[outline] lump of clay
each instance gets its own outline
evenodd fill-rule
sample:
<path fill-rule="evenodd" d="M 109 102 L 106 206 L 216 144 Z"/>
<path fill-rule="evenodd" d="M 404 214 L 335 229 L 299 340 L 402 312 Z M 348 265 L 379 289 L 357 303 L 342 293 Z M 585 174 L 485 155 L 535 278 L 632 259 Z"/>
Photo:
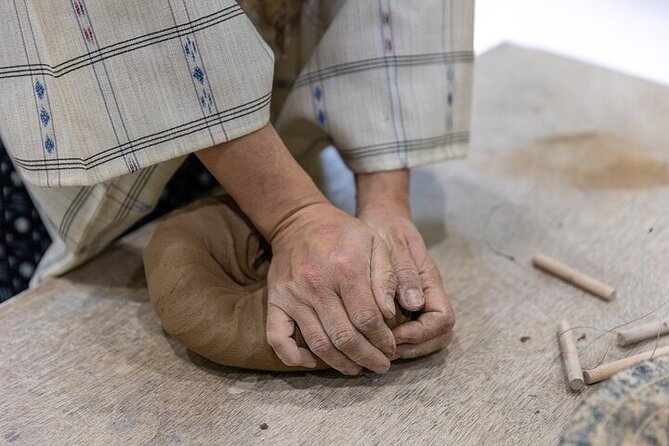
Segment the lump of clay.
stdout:
<path fill-rule="evenodd" d="M 217 363 L 243 368 L 279 371 L 299 371 L 304 369 L 284 365 L 267 342 L 265 328 L 267 309 L 267 295 L 266 276 L 271 258 L 270 247 L 229 196 L 203 199 L 175 212 L 159 224 L 143 255 L 150 299 L 165 331 L 191 350 Z M 386 323 L 393 327 L 409 318 L 398 311 L 398 317 Z M 301 347 L 306 346 L 297 328 L 295 337 Z M 327 368 L 326 364 L 319 361 L 317 369 Z"/>

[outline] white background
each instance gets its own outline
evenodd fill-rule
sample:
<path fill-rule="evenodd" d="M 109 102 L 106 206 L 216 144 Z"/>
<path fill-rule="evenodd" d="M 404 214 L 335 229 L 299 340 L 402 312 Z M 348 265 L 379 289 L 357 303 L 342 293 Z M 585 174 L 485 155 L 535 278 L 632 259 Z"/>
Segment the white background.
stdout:
<path fill-rule="evenodd" d="M 503 42 L 512 42 L 561 54 L 643 78 L 669 85 L 669 0 L 476 0 L 475 51 L 479 54 Z"/>

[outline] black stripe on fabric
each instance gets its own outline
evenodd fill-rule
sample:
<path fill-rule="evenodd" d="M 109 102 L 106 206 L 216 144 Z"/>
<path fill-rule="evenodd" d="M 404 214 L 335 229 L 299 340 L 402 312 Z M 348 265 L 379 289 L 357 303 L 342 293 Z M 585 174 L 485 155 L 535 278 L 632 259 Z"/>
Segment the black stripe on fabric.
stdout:
<path fill-rule="evenodd" d="M 103 158 L 98 158 L 99 153 L 85 160 L 80 158 L 68 158 L 75 161 L 60 162 L 62 160 L 33 160 L 15 159 L 16 163 L 23 169 L 29 171 L 72 170 L 88 170 L 128 154 L 137 152 L 153 146 L 174 140 L 220 124 L 220 122 L 228 122 L 254 113 L 266 107 L 271 102 L 271 94 L 267 94 L 261 98 L 238 107 L 234 113 L 229 113 L 229 109 L 197 120 L 128 142 L 122 145 L 134 144 L 131 150 L 118 153 L 122 150 L 118 147 L 105 150 L 106 154 Z M 140 144 L 135 144 L 138 140 L 143 140 Z M 97 158 L 93 161 L 87 161 L 91 158 Z"/>
<path fill-rule="evenodd" d="M 71 157 L 48 160 L 28 160 L 16 158 L 17 164 L 24 166 L 31 166 L 55 164 L 59 165 L 64 164 L 77 164 L 85 166 L 115 154 L 122 150 L 127 146 L 135 144 L 141 145 L 153 142 L 166 136 L 170 136 L 182 131 L 189 130 L 213 119 L 217 120 L 220 117 L 230 117 L 233 119 L 237 118 L 239 113 L 250 110 L 255 111 L 268 103 L 271 99 L 271 92 L 261 97 L 247 103 L 207 116 L 170 128 L 145 136 L 136 139 L 97 153 L 87 158 L 81 158 Z"/>
<path fill-rule="evenodd" d="M 342 158 L 347 159 L 355 159 L 379 155 L 387 154 L 395 152 L 399 148 L 406 148 L 408 152 L 430 149 L 436 146 L 467 142 L 470 136 L 468 132 L 459 132 L 438 136 L 438 137 L 400 141 L 396 141 L 350 149 L 342 152 Z"/>
<path fill-rule="evenodd" d="M 450 138 L 458 138 L 464 136 L 469 136 L 468 132 L 464 131 L 460 132 L 449 133 L 433 137 L 400 141 L 394 141 L 358 147 L 358 148 L 349 149 L 348 152 L 364 152 L 375 149 L 394 148 L 404 144 L 409 145 L 431 143 L 437 143 Z"/>
<path fill-rule="evenodd" d="M 149 33 L 118 42 L 114 44 L 99 48 L 97 51 L 103 51 L 118 46 L 128 44 L 140 39 L 162 33 L 171 31 L 182 26 L 194 24 L 197 22 L 202 21 L 217 15 L 234 8 L 238 9 L 238 5 L 233 5 L 197 19 L 160 30 Z M 93 53 L 88 53 L 68 60 L 54 66 L 51 66 L 47 64 L 22 64 L 0 67 L 0 69 L 9 68 L 32 67 L 37 67 L 41 66 L 48 67 L 57 68 L 65 64 L 87 56 Z"/>
<path fill-rule="evenodd" d="M 294 83 L 294 87 L 300 87 L 311 83 L 346 74 L 367 70 L 390 67 L 399 67 L 425 65 L 444 63 L 465 62 L 472 62 L 474 59 L 474 53 L 470 51 L 438 53 L 400 56 L 387 56 L 361 60 L 337 65 L 306 73 L 299 76 Z"/>
<path fill-rule="evenodd" d="M 52 66 L 44 64 L 32 64 L 24 69 L 17 65 L 9 67 L 0 67 L 0 79 L 41 75 L 58 78 L 74 71 L 122 54 L 166 41 L 174 39 L 203 30 L 244 14 L 245 13 L 238 6 L 234 10 L 222 15 L 197 23 L 200 19 L 180 25 L 183 29 L 176 29 L 169 33 L 142 40 L 143 37 L 139 37 L 130 44 L 116 48 L 104 47 L 65 62 Z M 165 31 L 157 31 L 160 33 Z"/>
<path fill-rule="evenodd" d="M 165 136 L 166 133 L 176 130 L 188 130 L 188 126 L 198 125 L 202 121 L 216 118 L 220 115 L 226 117 L 231 116 L 238 112 L 245 111 L 252 107 L 262 104 L 264 105 L 267 101 L 271 100 L 271 93 L 267 93 L 266 95 L 244 104 L 207 116 L 192 121 L 132 140 L 97 153 L 87 158 L 69 157 L 48 160 L 29 160 L 16 158 L 17 164 L 23 165 L 56 164 L 71 164 L 78 163 L 84 165 L 91 163 L 123 149 L 127 146 L 138 143 L 143 144 L 150 141 L 149 139 L 155 140 Z"/>
<path fill-rule="evenodd" d="M 72 221 L 92 192 L 92 187 L 85 187 L 79 190 L 79 191 L 68 207 L 59 226 L 59 234 L 65 243 Z"/>
<path fill-rule="evenodd" d="M 101 229 L 85 250 L 96 252 L 105 235 L 112 231 L 117 225 L 123 222 L 136 202 L 143 189 L 157 167 L 157 165 L 153 165 L 148 168 L 142 170 L 142 172 L 134 182 L 119 207 L 113 220 L 108 223 L 103 230 Z"/>

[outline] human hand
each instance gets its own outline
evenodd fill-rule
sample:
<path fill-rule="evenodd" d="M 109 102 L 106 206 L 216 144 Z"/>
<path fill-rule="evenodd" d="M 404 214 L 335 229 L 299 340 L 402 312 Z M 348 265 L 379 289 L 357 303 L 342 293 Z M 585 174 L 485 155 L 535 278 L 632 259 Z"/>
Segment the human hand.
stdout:
<path fill-rule="evenodd" d="M 408 197 L 408 171 L 393 171 L 357 176 L 358 194 L 358 217 L 373 228 L 384 239 L 390 250 L 392 267 L 398 281 L 398 300 L 401 306 L 410 311 L 421 311 L 417 320 L 409 321 L 393 329 L 397 346 L 397 350 L 391 359 L 404 358 L 413 358 L 426 355 L 444 348 L 449 343 L 455 319 L 449 299 L 444 290 L 442 280 L 438 268 L 429 254 L 422 238 L 411 219 Z"/>
<path fill-rule="evenodd" d="M 315 367 L 316 363 L 315 355 L 334 368 L 345 374 L 356 375 L 364 367 L 378 373 L 385 373 L 390 367 L 389 357 L 395 354 L 395 337 L 383 320 L 395 314 L 394 300 L 396 284 L 391 265 L 390 254 L 384 241 L 368 226 L 324 201 L 303 207 L 284 220 L 270 237 L 273 257 L 268 274 L 268 301 L 267 332 L 268 342 L 282 361 L 289 366 Z M 299 347 L 293 338 L 296 323 L 309 349 Z"/>

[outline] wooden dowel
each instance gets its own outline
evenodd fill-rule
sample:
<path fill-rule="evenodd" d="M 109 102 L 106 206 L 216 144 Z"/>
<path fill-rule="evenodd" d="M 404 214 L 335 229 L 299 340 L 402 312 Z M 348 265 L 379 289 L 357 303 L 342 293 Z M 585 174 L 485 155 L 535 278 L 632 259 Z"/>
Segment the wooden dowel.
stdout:
<path fill-rule="evenodd" d="M 659 335 L 663 335 L 669 333 L 669 320 L 659 321 L 652 322 L 625 330 L 619 331 L 617 337 L 619 346 L 627 346 L 651 338 L 655 338 Z"/>
<path fill-rule="evenodd" d="M 607 301 L 611 301 L 615 296 L 615 289 L 562 263 L 541 254 L 537 254 L 531 259 L 534 266 L 550 274 L 563 280 Z"/>
<path fill-rule="evenodd" d="M 650 351 L 635 355 L 616 361 L 598 366 L 593 369 L 583 371 L 586 384 L 593 384 L 607 379 L 611 377 L 615 374 L 641 362 L 660 356 L 669 354 L 669 346 L 659 348 L 654 351 Z"/>
<path fill-rule="evenodd" d="M 577 347 L 569 324 L 566 320 L 562 320 L 559 324 L 558 333 L 558 338 L 563 360 L 563 364 L 566 372 L 569 385 L 572 390 L 579 391 L 584 388 L 584 379 L 582 370 L 579 359 Z"/>

